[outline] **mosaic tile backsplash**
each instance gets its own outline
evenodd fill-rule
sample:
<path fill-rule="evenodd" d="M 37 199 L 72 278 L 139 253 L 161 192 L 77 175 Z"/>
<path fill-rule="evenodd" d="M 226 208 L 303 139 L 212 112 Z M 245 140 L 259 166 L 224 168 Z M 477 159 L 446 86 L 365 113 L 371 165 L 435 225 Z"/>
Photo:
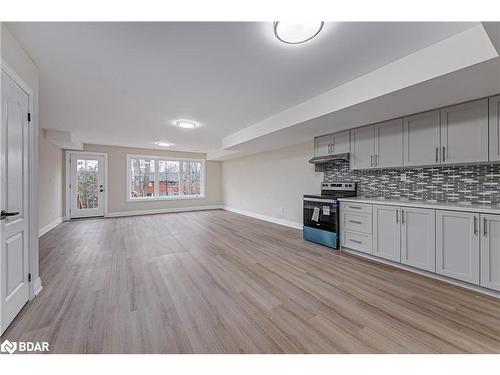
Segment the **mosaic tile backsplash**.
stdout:
<path fill-rule="evenodd" d="M 436 167 L 404 169 L 364 170 L 350 170 L 347 163 L 339 164 L 328 163 L 325 168 L 324 177 L 324 182 L 343 181 L 354 181 L 358 183 L 358 196 L 373 198 L 420 200 L 434 202 L 451 202 L 489 204 L 500 204 L 500 164 L 477 165 Z M 406 181 L 401 180 L 401 173 L 406 174 Z"/>

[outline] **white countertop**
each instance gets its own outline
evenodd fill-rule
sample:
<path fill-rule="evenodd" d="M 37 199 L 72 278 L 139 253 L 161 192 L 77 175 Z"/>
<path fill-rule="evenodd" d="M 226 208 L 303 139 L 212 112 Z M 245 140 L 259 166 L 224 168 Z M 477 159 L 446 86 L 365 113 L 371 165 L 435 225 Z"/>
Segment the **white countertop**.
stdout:
<path fill-rule="evenodd" d="M 373 204 L 377 204 L 408 207 L 423 208 L 460 211 L 473 212 L 491 214 L 500 214 L 500 205 L 477 204 L 473 204 L 454 202 L 433 202 L 413 200 L 403 200 L 379 198 L 351 197 L 353 198 L 338 198 L 338 201 L 343 202 L 351 202 Z"/>

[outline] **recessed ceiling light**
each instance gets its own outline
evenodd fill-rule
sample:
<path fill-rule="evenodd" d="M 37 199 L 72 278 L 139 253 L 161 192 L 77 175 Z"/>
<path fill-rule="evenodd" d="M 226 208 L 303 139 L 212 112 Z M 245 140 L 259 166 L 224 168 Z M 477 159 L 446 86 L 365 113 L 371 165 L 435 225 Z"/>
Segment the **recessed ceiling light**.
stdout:
<path fill-rule="evenodd" d="M 155 145 L 162 147 L 170 147 L 175 145 L 173 143 L 158 141 L 154 143 L 157 144 Z"/>
<path fill-rule="evenodd" d="M 273 26 L 275 36 L 281 41 L 288 44 L 298 44 L 303 43 L 312 39 L 319 34 L 323 27 L 324 22 L 288 22 L 276 21 Z"/>
<path fill-rule="evenodd" d="M 199 125 L 196 122 L 183 120 L 179 120 L 175 122 L 178 127 L 189 129 L 195 128 Z"/>

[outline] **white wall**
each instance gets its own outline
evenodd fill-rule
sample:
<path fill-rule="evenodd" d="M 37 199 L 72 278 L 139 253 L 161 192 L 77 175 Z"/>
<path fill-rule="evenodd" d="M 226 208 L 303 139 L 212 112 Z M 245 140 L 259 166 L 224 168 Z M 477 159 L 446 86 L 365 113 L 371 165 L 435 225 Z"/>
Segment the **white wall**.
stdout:
<path fill-rule="evenodd" d="M 34 192 L 38 192 L 38 149 L 39 137 L 38 133 L 39 125 L 39 112 L 38 108 L 39 98 L 39 76 L 38 69 L 24 49 L 15 39 L 4 24 L 2 23 L 0 28 L 1 32 L 1 58 L 22 80 L 28 84 L 33 91 L 33 114 L 32 125 L 34 129 L 33 143 L 34 147 L 33 151 L 35 159 L 34 175 L 34 181 L 32 181 Z M 33 229 L 32 238 L 33 244 L 30 255 L 31 272 L 35 281 L 35 284 L 39 283 L 39 264 L 38 241 L 38 205 L 35 203 L 35 209 L 33 213 L 32 222 Z"/>
<path fill-rule="evenodd" d="M 55 146 L 45 138 L 45 131 L 41 128 L 39 142 L 39 186 L 38 190 L 39 200 L 39 228 L 41 235 L 62 221 L 63 213 L 63 150 Z"/>
<path fill-rule="evenodd" d="M 206 179 L 205 192 L 205 198 L 199 199 L 164 200 L 165 201 L 147 201 L 127 202 L 127 154 L 146 155 L 173 157 L 205 159 L 206 154 L 145 149 L 101 145 L 92 145 L 84 144 L 84 151 L 104 153 L 108 154 L 108 214 L 113 215 L 126 214 L 141 211 L 139 212 L 200 207 L 220 206 L 223 203 L 221 190 L 221 162 L 217 161 L 206 161 L 205 168 Z"/>
<path fill-rule="evenodd" d="M 302 226 L 302 200 L 303 194 L 318 194 L 323 177 L 322 173 L 314 171 L 314 166 L 308 163 L 309 159 L 313 157 L 313 141 L 306 143 L 235 159 L 222 162 L 222 186 L 225 206 L 231 209 L 245 211 L 259 217 L 267 217 L 282 222 L 298 226 Z"/>

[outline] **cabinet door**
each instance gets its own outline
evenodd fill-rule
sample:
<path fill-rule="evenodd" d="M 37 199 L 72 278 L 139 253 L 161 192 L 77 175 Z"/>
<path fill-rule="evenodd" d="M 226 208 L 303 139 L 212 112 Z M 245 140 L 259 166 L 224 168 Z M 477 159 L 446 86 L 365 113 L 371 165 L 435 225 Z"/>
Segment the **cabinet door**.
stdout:
<path fill-rule="evenodd" d="M 481 215 L 481 286 L 486 287 L 500 291 L 500 215 Z"/>
<path fill-rule="evenodd" d="M 441 160 L 440 145 L 440 113 L 438 109 L 434 111 L 427 112 L 407 117 L 403 119 L 404 159 L 404 166 L 411 166 L 432 165 L 439 164 Z"/>
<path fill-rule="evenodd" d="M 374 138 L 375 146 L 374 167 L 382 168 L 399 167 L 403 166 L 403 119 L 397 119 L 374 125 Z"/>
<path fill-rule="evenodd" d="M 489 99 L 489 161 L 500 161 L 500 94 L 499 96 L 493 97 Z"/>
<path fill-rule="evenodd" d="M 351 130 L 351 144 L 350 165 L 351 169 L 367 169 L 373 167 L 374 143 L 374 131 L 373 126 L 369 126 L 361 128 Z"/>
<path fill-rule="evenodd" d="M 436 273 L 474 284 L 479 284 L 479 215 L 475 213 L 452 211 L 444 211 L 438 210 L 436 213 Z"/>
<path fill-rule="evenodd" d="M 331 144 L 331 135 L 327 135 L 323 136 L 317 137 L 315 139 L 315 156 L 326 156 L 330 154 Z"/>
<path fill-rule="evenodd" d="M 441 156 L 443 164 L 453 163 L 476 162 L 488 161 L 488 98 L 441 109 Z"/>
<path fill-rule="evenodd" d="M 333 134 L 332 135 L 331 139 L 332 145 L 332 154 L 350 153 L 350 131 L 344 131 L 346 132 L 341 132 Z"/>
<path fill-rule="evenodd" d="M 401 263 L 432 272 L 436 271 L 435 262 L 436 250 L 435 243 L 435 230 L 436 226 L 435 221 L 435 210 L 429 209 L 409 208 L 403 207 L 401 210 Z"/>
<path fill-rule="evenodd" d="M 400 207 L 380 205 L 373 205 L 373 255 L 381 257 L 393 261 L 400 262 L 400 211 Z"/>

